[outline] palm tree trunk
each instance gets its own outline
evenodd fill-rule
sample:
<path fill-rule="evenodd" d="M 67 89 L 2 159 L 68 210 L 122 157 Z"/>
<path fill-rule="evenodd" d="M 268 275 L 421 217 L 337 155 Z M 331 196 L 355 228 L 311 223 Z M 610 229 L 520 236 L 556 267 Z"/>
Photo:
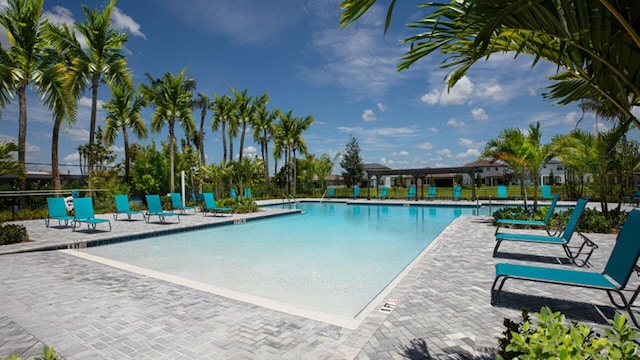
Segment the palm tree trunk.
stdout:
<path fill-rule="evenodd" d="M 201 167 L 206 165 L 206 163 L 204 148 L 204 126 L 206 114 L 205 115 L 204 111 L 201 117 L 200 129 L 198 141 L 198 148 L 200 152 Z"/>
<path fill-rule="evenodd" d="M 19 190 L 24 191 L 26 190 L 26 145 L 27 123 L 26 91 L 26 86 L 21 84 L 18 88 L 19 106 L 19 124 L 18 147 L 19 147 L 18 154 L 18 162 L 23 171 L 23 176 L 19 180 Z M 25 197 L 21 196 L 19 199 L 19 207 L 23 209 L 26 204 Z"/>
<path fill-rule="evenodd" d="M 239 160 L 241 163 L 243 156 L 243 151 L 247 124 L 246 119 L 243 122 L 243 124 L 240 141 L 239 152 Z"/>
<path fill-rule="evenodd" d="M 222 121 L 221 129 L 222 135 L 223 156 L 223 162 L 222 160 L 223 165 L 226 163 L 227 159 L 227 153 L 226 134 L 226 122 L 224 121 Z"/>
<path fill-rule="evenodd" d="M 61 184 L 59 174 L 58 152 L 59 138 L 59 134 L 61 123 L 61 119 L 55 119 L 52 134 L 51 163 L 52 161 L 52 181 L 53 189 L 57 194 L 55 195 L 60 196 Z"/>
<path fill-rule="evenodd" d="M 265 171 L 265 181 L 266 187 L 268 190 L 270 181 L 269 176 L 269 163 L 268 158 L 269 160 L 268 144 L 268 140 L 266 140 L 266 130 L 265 133 L 265 140 L 264 147 L 263 156 Z"/>
<path fill-rule="evenodd" d="M 129 149 L 129 145 L 128 134 L 126 126 L 123 126 L 123 137 L 124 141 L 125 163 L 125 183 L 129 184 L 130 182 L 130 164 Z"/>

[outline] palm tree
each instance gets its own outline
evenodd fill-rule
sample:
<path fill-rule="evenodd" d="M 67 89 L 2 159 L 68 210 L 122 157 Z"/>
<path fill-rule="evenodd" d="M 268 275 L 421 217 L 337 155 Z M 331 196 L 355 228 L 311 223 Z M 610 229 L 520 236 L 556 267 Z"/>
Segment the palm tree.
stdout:
<path fill-rule="evenodd" d="M 103 136 L 106 145 L 113 145 L 118 135 L 122 132 L 124 143 L 125 165 L 125 182 L 129 183 L 130 179 L 129 135 L 129 127 L 132 133 L 141 139 L 145 139 L 147 135 L 146 123 L 139 113 L 146 105 L 144 97 L 136 93 L 135 89 L 132 87 L 109 84 L 111 90 L 112 96 L 111 100 L 102 106 L 107 112 L 105 129 Z"/>
<path fill-rule="evenodd" d="M 306 143 L 302 136 L 302 132 L 308 130 L 315 119 L 310 115 L 304 118 L 298 117 L 294 118 L 294 135 L 290 143 L 293 156 L 293 166 L 294 196 L 296 192 L 297 180 L 296 151 L 298 150 L 302 154 L 306 154 L 307 150 Z"/>
<path fill-rule="evenodd" d="M 632 0 L 611 1 L 595 0 L 570 0 L 510 1 L 488 0 L 460 1 L 451 0 L 449 4 L 431 3 L 419 6 L 429 15 L 407 26 L 418 29 L 418 33 L 402 41 L 411 44 L 409 49 L 401 58 L 399 69 L 405 69 L 423 57 L 435 52 L 447 55 L 442 67 L 454 69 L 448 79 L 449 86 L 453 86 L 478 61 L 496 53 L 512 52 L 516 56 L 523 54 L 532 54 L 534 67 L 541 58 L 547 60 L 565 70 L 550 78 L 555 81 L 545 96 L 562 104 L 588 99 L 602 99 L 624 114 L 625 122 L 631 122 L 640 127 L 640 122 L 629 110 L 640 103 L 640 40 L 637 23 L 637 15 L 640 11 L 640 2 Z M 341 24 L 346 27 L 360 17 L 374 4 L 376 0 L 343 0 L 342 5 Z M 388 9 L 385 30 L 388 29 L 395 0 Z"/>
<path fill-rule="evenodd" d="M 6 30 L 11 45 L 8 49 L 0 48 L 0 108 L 4 108 L 9 103 L 12 93 L 17 93 L 19 106 L 18 155 L 18 163 L 23 173 L 26 172 L 26 155 L 27 111 L 26 90 L 31 84 L 44 103 L 52 112 L 55 121 L 67 121 L 71 124 L 75 119 L 75 98 L 67 95 L 67 90 L 60 82 L 61 76 L 65 73 L 66 67 L 60 62 L 56 52 L 48 46 L 44 25 L 45 21 L 42 15 L 43 9 L 43 0 L 9 0 L 6 7 L 0 14 L 0 23 Z M 19 190 L 26 190 L 26 177 L 21 177 L 19 181 Z M 20 203 L 24 206 L 24 198 L 20 198 Z"/>
<path fill-rule="evenodd" d="M 217 131 L 220 127 L 221 131 L 222 137 L 223 157 L 222 162 L 224 164 L 227 160 L 226 126 L 229 122 L 231 115 L 232 102 L 231 98 L 227 95 L 218 96 L 214 94 L 213 110 L 214 112 L 211 125 L 212 131 Z"/>
<path fill-rule="evenodd" d="M 200 156 L 201 165 L 205 165 L 206 160 L 205 156 L 204 147 L 204 128 L 207 111 L 208 109 L 212 108 L 213 104 L 207 95 L 201 92 L 198 92 L 197 95 L 192 104 L 195 109 L 200 109 L 200 126 L 199 130 L 197 134 L 197 146 Z"/>
<path fill-rule="evenodd" d="M 170 191 L 174 193 L 175 189 L 174 161 L 175 123 L 177 120 L 186 133 L 194 131 L 195 125 L 192 116 L 191 108 L 192 100 L 192 91 L 195 86 L 195 81 L 191 78 L 186 78 L 186 73 L 187 69 L 185 68 L 176 76 L 169 72 L 165 73 L 163 77 L 158 79 L 153 79 L 147 72 L 146 75 L 150 83 L 149 85 L 141 84 L 140 91 L 146 100 L 154 105 L 155 111 L 151 120 L 151 127 L 154 132 L 160 132 L 164 127 L 168 125 L 168 129 L 170 172 Z"/>
<path fill-rule="evenodd" d="M 265 175 L 265 186 L 268 190 L 270 184 L 269 169 L 269 143 L 273 138 L 275 131 L 275 120 L 279 114 L 279 110 L 266 110 L 266 104 L 256 107 L 253 129 L 254 127 L 253 137 L 255 142 L 260 144 L 261 148 L 261 154 L 264 161 Z"/>
<path fill-rule="evenodd" d="M 118 0 L 110 0 L 101 12 L 82 5 L 86 22 L 74 24 L 74 29 L 83 36 L 85 41 L 81 45 L 76 36 L 76 32 L 65 24 L 49 27 L 50 39 L 53 45 L 73 60 L 65 76 L 66 85 L 74 96 L 78 96 L 84 92 L 87 87 L 91 87 L 91 99 L 92 103 L 90 119 L 90 125 L 89 144 L 95 144 L 98 101 L 98 88 L 101 83 L 107 81 L 118 86 L 133 86 L 130 72 L 127 67 L 126 58 L 121 52 L 128 39 L 127 34 L 115 32 L 110 22 L 112 11 Z M 89 158 L 89 170 L 91 173 L 93 166 L 93 160 Z"/>
<path fill-rule="evenodd" d="M 537 211 L 538 190 L 540 183 L 541 172 L 543 167 L 548 161 L 552 159 L 555 154 L 551 144 L 541 144 L 542 135 L 540 129 L 540 123 L 538 122 L 535 124 L 530 124 L 528 133 L 526 137 L 525 147 L 526 151 L 525 162 L 525 166 L 533 180 L 534 184 L 534 211 Z"/>
<path fill-rule="evenodd" d="M 240 92 L 239 92 L 232 87 L 231 91 L 234 97 L 234 117 L 238 126 L 242 125 L 241 132 L 240 142 L 239 149 L 239 157 L 238 161 L 241 162 L 243 157 L 244 143 L 247 125 L 249 125 L 251 121 L 253 109 L 252 106 L 253 97 L 247 95 L 248 90 L 246 89 Z"/>
<path fill-rule="evenodd" d="M 518 128 L 508 128 L 502 130 L 497 138 L 488 141 L 482 154 L 481 157 L 486 158 L 490 158 L 494 160 L 499 160 L 505 163 L 513 172 L 515 177 L 519 179 L 521 194 L 523 197 L 525 210 L 527 210 L 527 198 L 525 188 L 525 166 L 526 146 L 525 148 L 526 139 L 523 133 Z"/>
<path fill-rule="evenodd" d="M 0 176 L 5 175 L 17 175 L 18 177 L 23 176 L 23 170 L 21 166 L 16 162 L 11 154 L 13 152 L 17 152 L 19 148 L 16 143 L 12 142 L 0 142 Z"/>

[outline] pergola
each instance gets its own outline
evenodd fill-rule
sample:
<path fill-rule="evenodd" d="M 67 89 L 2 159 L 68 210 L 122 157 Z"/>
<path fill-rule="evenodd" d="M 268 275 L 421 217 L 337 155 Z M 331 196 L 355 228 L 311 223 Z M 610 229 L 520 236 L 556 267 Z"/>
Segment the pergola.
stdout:
<path fill-rule="evenodd" d="M 385 166 L 374 164 L 369 164 L 364 169 L 369 183 L 374 176 L 378 179 L 382 176 L 395 176 L 393 175 L 411 176 L 415 179 L 422 179 L 421 184 L 421 189 L 420 193 L 424 195 L 424 186 L 426 178 L 430 175 L 435 174 L 468 174 L 472 180 L 472 199 L 476 201 L 476 190 L 475 181 L 473 181 L 476 170 L 476 167 L 456 167 L 434 168 L 404 169 L 391 169 Z M 367 199 L 370 199 L 370 187 L 368 187 L 367 195 Z M 418 201 L 418 191 L 416 191 L 415 200 Z M 378 186 L 378 182 L 376 182 L 376 190 Z"/>

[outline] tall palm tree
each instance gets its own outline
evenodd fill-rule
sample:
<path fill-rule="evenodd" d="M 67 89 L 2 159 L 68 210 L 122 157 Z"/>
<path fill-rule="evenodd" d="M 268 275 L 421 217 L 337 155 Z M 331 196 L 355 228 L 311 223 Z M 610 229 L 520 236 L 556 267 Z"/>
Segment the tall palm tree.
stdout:
<path fill-rule="evenodd" d="M 625 121 L 640 126 L 640 122 L 631 112 L 631 108 L 640 104 L 640 37 L 638 24 L 640 17 L 640 2 L 633 0 L 608 1 L 600 0 L 548 0 L 526 1 L 487 0 L 459 1 L 453 0 L 447 4 L 433 3 L 419 6 L 429 15 L 407 25 L 419 32 L 402 41 L 411 44 L 409 49 L 401 58 L 399 69 L 405 69 L 423 57 L 435 52 L 447 55 L 442 67 L 455 69 L 447 81 L 451 87 L 478 61 L 495 53 L 511 52 L 516 56 L 520 54 L 533 55 L 533 66 L 542 58 L 565 70 L 550 78 L 555 81 L 545 96 L 564 104 L 585 99 L 604 99 L 625 115 Z M 360 17 L 374 4 L 376 0 L 342 0 L 341 24 L 346 27 Z M 385 31 L 388 27 L 396 1 L 393 0 L 388 10 Z"/>
<path fill-rule="evenodd" d="M 218 96 L 214 94 L 214 100 L 212 109 L 214 113 L 212 119 L 212 126 L 211 124 L 212 131 L 217 131 L 220 127 L 222 137 L 223 157 L 222 162 L 223 164 L 227 162 L 227 155 L 226 126 L 229 122 L 231 115 L 232 102 L 231 98 L 227 95 Z"/>
<path fill-rule="evenodd" d="M 95 144 L 99 85 L 106 80 L 118 86 L 133 86 L 130 72 L 127 67 L 126 59 L 122 52 L 124 45 L 128 40 L 127 34 L 115 32 L 110 22 L 112 11 L 118 0 L 110 0 L 101 12 L 82 5 L 86 21 L 82 23 L 75 23 L 73 29 L 64 24 L 50 27 L 50 39 L 53 45 L 73 60 L 65 76 L 66 85 L 75 96 L 82 94 L 89 86 L 91 90 L 91 107 L 89 141 L 91 145 Z M 83 44 L 78 41 L 75 30 L 86 39 Z M 91 173 L 93 162 L 89 157 L 89 170 Z"/>
<path fill-rule="evenodd" d="M 252 105 L 253 98 L 247 94 L 248 90 L 246 89 L 240 92 L 232 87 L 231 91 L 234 97 L 234 117 L 239 127 L 241 126 L 240 134 L 239 157 L 238 161 L 241 162 L 243 157 L 244 143 L 247 125 L 250 125 L 253 110 Z"/>
<path fill-rule="evenodd" d="M 209 97 L 205 94 L 201 92 L 198 92 L 192 104 L 195 109 L 200 109 L 200 125 L 199 130 L 197 134 L 197 147 L 199 152 L 201 164 L 204 166 L 206 161 L 204 149 L 204 128 L 207 111 L 212 108 L 213 104 Z"/>
<path fill-rule="evenodd" d="M 291 149 L 293 156 L 293 180 L 294 196 L 296 192 L 297 177 L 296 151 L 300 151 L 301 154 L 306 154 L 307 150 L 306 143 L 302 137 L 302 133 L 307 130 L 311 126 L 314 121 L 314 117 L 310 116 L 310 115 L 304 118 L 298 117 L 294 118 L 294 135 L 290 143 Z"/>
<path fill-rule="evenodd" d="M 4 108 L 9 103 L 12 92 L 17 94 L 19 105 L 18 164 L 26 173 L 26 157 L 27 111 L 26 90 L 31 85 L 48 108 L 52 110 L 54 121 L 67 121 L 71 124 L 75 119 L 75 98 L 67 95 L 67 91 L 60 81 L 61 77 L 65 72 L 66 68 L 59 60 L 56 52 L 50 48 L 46 38 L 45 21 L 43 17 L 43 0 L 9 0 L 6 6 L 0 14 L 0 23 L 6 30 L 10 44 L 9 49 L 0 48 L 0 108 Z M 26 177 L 21 177 L 19 181 L 19 190 L 26 190 Z M 20 198 L 20 204 L 24 205 L 24 198 Z"/>
<path fill-rule="evenodd" d="M 269 143 L 273 138 L 275 131 L 275 120 L 279 114 L 279 110 L 266 110 L 266 104 L 256 108 L 253 129 L 254 127 L 253 137 L 254 141 L 260 144 L 262 157 L 264 161 L 265 175 L 265 186 L 268 190 L 270 184 L 269 169 Z"/>
<path fill-rule="evenodd" d="M 186 78 L 186 73 L 187 69 L 185 68 L 176 76 L 169 72 L 165 73 L 163 77 L 158 79 L 154 79 L 147 73 L 146 75 L 150 83 L 149 85 L 141 84 L 140 91 L 147 101 L 155 106 L 155 110 L 151 120 L 151 127 L 153 132 L 159 132 L 167 125 L 168 129 L 170 172 L 170 191 L 174 193 L 175 189 L 174 160 L 175 124 L 177 120 L 186 133 L 194 131 L 195 126 L 191 111 L 192 97 L 192 91 L 195 86 L 195 81 L 191 78 Z"/>
<path fill-rule="evenodd" d="M 129 183 L 130 179 L 129 135 L 129 130 L 140 139 L 145 139 L 147 136 L 147 130 L 145 120 L 141 117 L 140 112 L 146 105 L 144 97 L 136 93 L 135 88 L 119 85 L 109 84 L 113 98 L 102 106 L 107 112 L 105 128 L 103 135 L 104 141 L 106 145 L 113 145 L 118 135 L 122 132 L 124 143 L 125 165 L 125 182 Z"/>

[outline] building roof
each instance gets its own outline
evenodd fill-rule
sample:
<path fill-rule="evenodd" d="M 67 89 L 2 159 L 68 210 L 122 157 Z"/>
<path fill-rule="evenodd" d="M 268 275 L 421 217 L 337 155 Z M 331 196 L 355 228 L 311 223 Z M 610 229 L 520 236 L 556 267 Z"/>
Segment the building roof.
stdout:
<path fill-rule="evenodd" d="M 486 159 L 482 159 L 472 162 L 468 163 L 463 166 L 468 167 L 504 167 L 504 165 L 502 162 L 495 160 Z"/>

